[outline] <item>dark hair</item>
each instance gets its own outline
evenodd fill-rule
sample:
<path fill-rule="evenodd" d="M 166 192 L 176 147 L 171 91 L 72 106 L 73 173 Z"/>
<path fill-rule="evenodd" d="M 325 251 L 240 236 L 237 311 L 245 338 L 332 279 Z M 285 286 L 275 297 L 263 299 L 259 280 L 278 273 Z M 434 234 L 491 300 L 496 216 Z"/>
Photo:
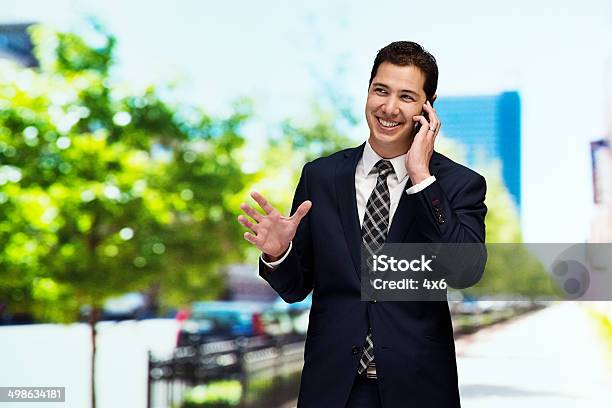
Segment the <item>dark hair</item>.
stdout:
<path fill-rule="evenodd" d="M 436 92 L 438 79 L 438 68 L 435 58 L 420 45 L 414 42 L 408 41 L 398 41 L 391 43 L 378 51 L 373 66 L 368 86 L 371 85 L 372 81 L 376 74 L 379 66 L 384 62 L 388 62 L 395 65 L 402 66 L 413 66 L 419 68 L 425 75 L 424 89 L 427 99 L 431 101 Z"/>

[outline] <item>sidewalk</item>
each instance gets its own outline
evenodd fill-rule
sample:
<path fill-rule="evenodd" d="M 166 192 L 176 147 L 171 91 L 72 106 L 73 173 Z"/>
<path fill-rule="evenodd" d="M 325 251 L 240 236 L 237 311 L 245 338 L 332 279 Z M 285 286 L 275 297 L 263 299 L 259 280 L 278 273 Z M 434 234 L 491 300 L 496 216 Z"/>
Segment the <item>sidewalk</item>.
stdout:
<path fill-rule="evenodd" d="M 612 369 L 606 361 L 606 346 L 598 336 L 596 326 L 580 303 L 565 302 L 483 330 L 457 340 L 456 346 L 462 408 L 549 407 L 560 408 L 572 407 L 589 408 L 609 407 L 612 399 Z"/>

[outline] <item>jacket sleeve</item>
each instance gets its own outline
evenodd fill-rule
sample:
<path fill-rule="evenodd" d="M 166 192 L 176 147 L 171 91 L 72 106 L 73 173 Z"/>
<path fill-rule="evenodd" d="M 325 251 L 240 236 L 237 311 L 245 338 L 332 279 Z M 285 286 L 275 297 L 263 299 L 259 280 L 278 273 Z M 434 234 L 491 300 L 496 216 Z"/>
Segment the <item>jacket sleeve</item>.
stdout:
<path fill-rule="evenodd" d="M 485 245 L 485 217 L 487 210 L 485 203 L 486 183 L 484 177 L 476 174 L 466 179 L 463 185 L 454 192 L 452 200 L 445 194 L 440 183 L 436 181 L 419 193 L 414 194 L 415 198 L 419 203 L 416 207 L 418 213 L 416 218 L 420 228 L 430 242 L 444 244 L 440 246 L 448 262 L 442 263 L 443 268 L 442 272 L 450 286 L 459 289 L 475 285 L 482 278 L 487 258 L 487 253 Z"/>
<path fill-rule="evenodd" d="M 300 222 L 293 240 L 292 248 L 286 259 L 274 269 L 269 268 L 259 259 L 259 274 L 280 296 L 284 300 L 289 303 L 293 303 L 301 301 L 310 293 L 313 287 L 313 247 L 310 227 L 312 208 Z M 294 214 L 299 205 L 310 198 L 308 186 L 308 163 L 303 169 L 294 197 L 290 215 Z"/>

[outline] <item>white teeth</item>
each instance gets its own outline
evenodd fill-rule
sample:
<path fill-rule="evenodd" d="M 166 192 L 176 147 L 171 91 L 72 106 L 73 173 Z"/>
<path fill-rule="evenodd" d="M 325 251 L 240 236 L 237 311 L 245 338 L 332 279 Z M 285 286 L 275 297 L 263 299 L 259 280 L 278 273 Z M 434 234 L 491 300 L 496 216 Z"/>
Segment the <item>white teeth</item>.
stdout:
<path fill-rule="evenodd" d="M 400 122 L 396 122 L 386 121 L 382 119 L 378 118 L 378 120 L 383 126 L 388 127 L 394 127 L 400 124 L 398 123 Z"/>

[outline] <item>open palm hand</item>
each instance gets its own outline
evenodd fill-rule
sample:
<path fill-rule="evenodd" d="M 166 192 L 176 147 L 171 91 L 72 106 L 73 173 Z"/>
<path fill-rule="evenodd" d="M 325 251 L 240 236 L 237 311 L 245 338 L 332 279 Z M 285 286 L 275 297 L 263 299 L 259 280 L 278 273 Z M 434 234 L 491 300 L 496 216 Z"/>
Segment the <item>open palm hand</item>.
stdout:
<path fill-rule="evenodd" d="M 282 216 L 262 195 L 257 192 L 252 192 L 251 196 L 259 205 L 263 209 L 264 215 L 244 202 L 239 206 L 253 221 L 249 220 L 245 215 L 239 215 L 238 220 L 242 225 L 251 230 L 251 232 L 244 232 L 244 238 L 254 245 L 272 260 L 280 258 L 287 250 L 291 241 L 294 237 L 298 226 L 303 217 L 308 213 L 312 205 L 310 201 L 304 201 L 297 209 L 291 217 Z"/>

